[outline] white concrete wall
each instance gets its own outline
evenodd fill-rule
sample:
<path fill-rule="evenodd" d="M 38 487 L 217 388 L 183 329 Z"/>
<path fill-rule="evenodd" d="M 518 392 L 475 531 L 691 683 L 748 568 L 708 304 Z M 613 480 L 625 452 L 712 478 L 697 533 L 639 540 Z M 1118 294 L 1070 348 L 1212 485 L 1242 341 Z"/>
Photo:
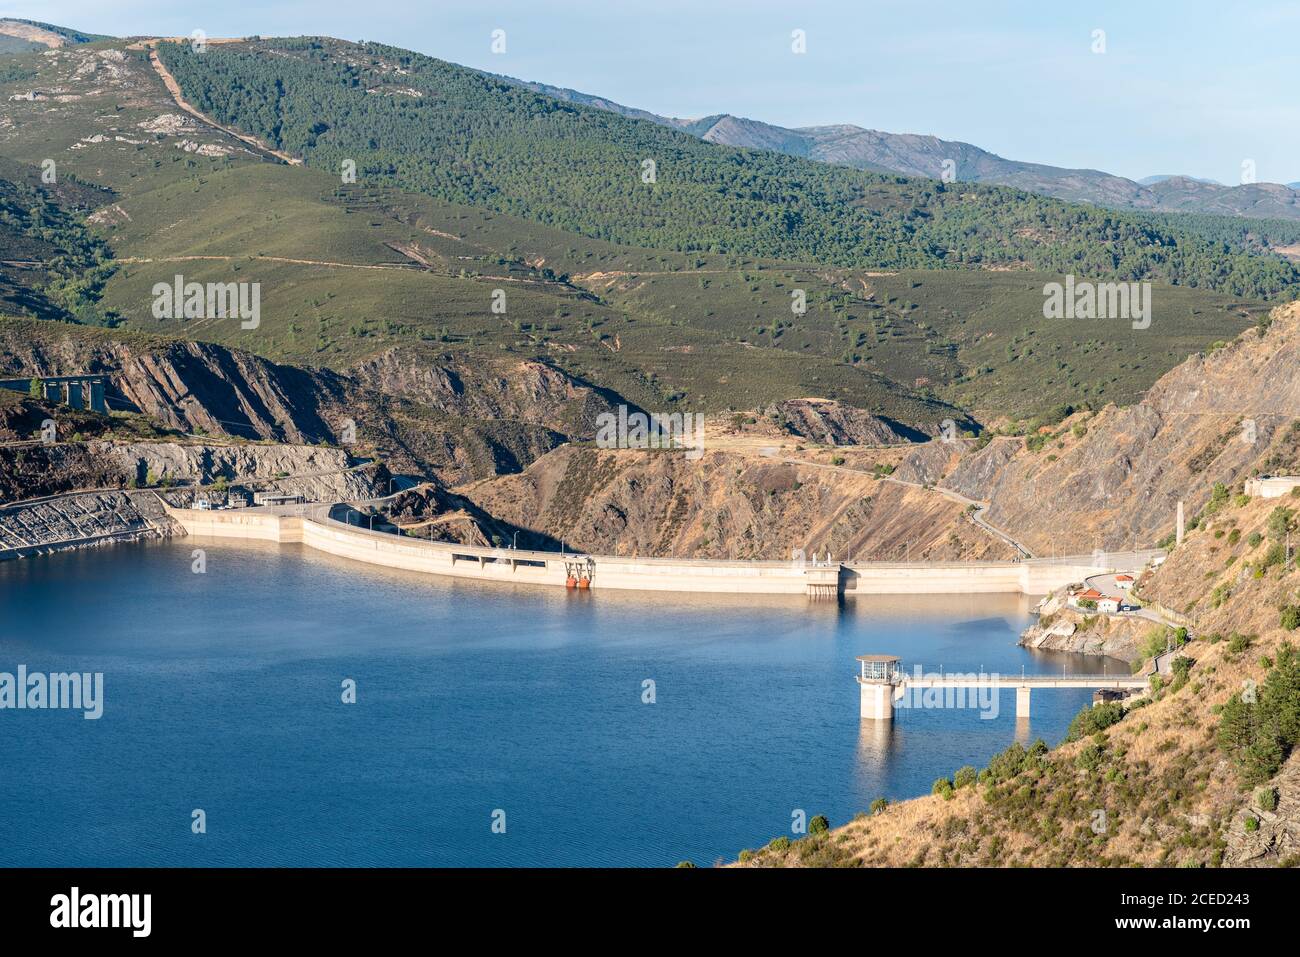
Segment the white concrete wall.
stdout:
<path fill-rule="evenodd" d="M 1245 491 L 1247 495 L 1268 499 L 1280 497 L 1289 494 L 1293 488 L 1300 487 L 1300 477 L 1272 477 L 1264 479 L 1248 479 L 1245 484 Z"/>
<path fill-rule="evenodd" d="M 849 566 L 809 566 L 787 562 L 649 559 L 613 556 L 590 556 L 594 562 L 591 589 L 622 589 L 648 591 L 807 595 L 809 583 L 828 584 L 843 579 L 845 594 L 897 594 L 1042 593 L 1106 570 L 1081 564 L 1046 562 L 966 563 L 859 563 Z M 169 509 L 170 514 L 193 535 L 301 544 L 333 555 L 392 568 L 455 577 L 565 586 L 567 574 L 566 561 L 585 561 L 589 556 L 447 544 L 375 532 L 329 519 L 326 506 L 282 511 Z M 543 562 L 543 566 L 517 564 L 511 560 Z"/>

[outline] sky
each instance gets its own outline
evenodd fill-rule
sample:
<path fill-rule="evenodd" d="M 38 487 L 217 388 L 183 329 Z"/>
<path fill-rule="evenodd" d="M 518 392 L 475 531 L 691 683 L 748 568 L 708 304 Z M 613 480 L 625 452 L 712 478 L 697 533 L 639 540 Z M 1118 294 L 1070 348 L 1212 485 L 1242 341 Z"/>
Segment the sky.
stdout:
<path fill-rule="evenodd" d="M 472 67 L 571 88 L 665 115 L 694 117 L 725 112 L 790 127 L 845 123 L 898 133 L 919 133 L 968 142 L 1011 159 L 1104 170 L 1135 179 L 1156 174 L 1186 174 L 1239 184 L 1244 164 L 1252 163 L 1258 182 L 1300 181 L 1300 102 L 1293 73 L 1300 3 L 1143 0 L 1112 2 L 885 0 L 565 0 L 438 0 L 359 3 L 355 0 L 178 2 L 174 0 L 24 0 L 6 3 L 5 14 L 111 35 L 187 35 L 200 28 L 207 36 L 318 35 L 385 42 Z M 495 30 L 504 30 L 505 52 L 491 50 Z M 794 31 L 802 31 L 806 52 L 794 53 Z"/>

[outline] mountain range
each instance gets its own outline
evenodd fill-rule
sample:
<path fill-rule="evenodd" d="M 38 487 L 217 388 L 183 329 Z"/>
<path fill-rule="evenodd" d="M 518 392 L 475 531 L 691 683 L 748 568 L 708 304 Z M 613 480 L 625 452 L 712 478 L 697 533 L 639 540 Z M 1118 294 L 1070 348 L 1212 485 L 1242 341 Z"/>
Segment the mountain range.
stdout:
<path fill-rule="evenodd" d="M 721 145 L 770 150 L 856 169 L 918 177 L 1009 186 L 1045 196 L 1115 208 L 1159 212 L 1186 212 L 1261 218 L 1300 219 L 1300 184 L 1257 183 L 1229 186 L 1211 180 L 1181 175 L 1154 175 L 1138 181 L 1094 169 L 1072 169 L 1008 159 L 971 144 L 921 134 L 884 132 L 848 124 L 787 128 L 729 114 L 717 114 L 693 120 L 662 116 L 570 89 L 502 76 L 498 78 L 558 99 L 607 110 L 632 118 L 649 120 Z"/>

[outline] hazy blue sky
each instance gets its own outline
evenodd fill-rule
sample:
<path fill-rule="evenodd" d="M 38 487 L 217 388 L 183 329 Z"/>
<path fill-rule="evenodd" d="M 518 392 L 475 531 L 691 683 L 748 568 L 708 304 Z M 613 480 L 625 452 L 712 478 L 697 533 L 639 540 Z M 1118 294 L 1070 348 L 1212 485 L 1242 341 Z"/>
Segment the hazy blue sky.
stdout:
<path fill-rule="evenodd" d="M 319 34 L 387 42 L 466 65 L 595 93 L 658 113 L 687 117 L 727 112 L 788 126 L 847 123 L 896 132 L 927 133 L 972 143 L 1014 159 L 1106 170 L 1135 178 L 1157 173 L 1183 173 L 1237 183 L 1244 160 L 1254 160 L 1259 181 L 1300 181 L 1300 104 L 1294 72 L 1300 3 L 1150 2 L 984 2 L 837 0 L 778 2 L 767 0 L 568 0 L 562 3 L 483 0 L 363 3 L 354 0 L 181 2 L 166 0 L 22 0 L 6 4 L 8 14 L 114 35 L 187 34 L 199 27 L 210 36 Z M 791 53 L 791 30 L 806 31 L 807 54 Z M 490 53 L 490 33 L 505 29 L 507 53 Z M 1106 53 L 1092 53 L 1094 30 L 1105 30 Z"/>

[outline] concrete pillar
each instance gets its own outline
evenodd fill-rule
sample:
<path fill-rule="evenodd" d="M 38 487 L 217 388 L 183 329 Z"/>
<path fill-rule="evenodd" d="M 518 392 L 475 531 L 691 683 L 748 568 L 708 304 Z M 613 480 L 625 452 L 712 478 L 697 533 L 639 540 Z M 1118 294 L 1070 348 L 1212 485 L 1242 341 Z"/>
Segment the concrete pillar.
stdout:
<path fill-rule="evenodd" d="M 105 389 L 103 381 L 95 380 L 90 383 L 90 409 L 95 412 L 100 413 L 106 413 Z"/>
<path fill-rule="evenodd" d="M 44 398 L 48 401 L 63 403 L 63 384 L 55 382 L 44 382 Z"/>
<path fill-rule="evenodd" d="M 862 718 L 883 721 L 891 721 L 893 717 L 893 685 L 881 682 L 866 682 L 860 681 L 860 714 Z"/>
<path fill-rule="evenodd" d="M 1184 537 L 1185 526 L 1184 517 L 1184 504 L 1181 500 L 1177 502 L 1176 525 L 1176 544 L 1182 544 Z"/>
<path fill-rule="evenodd" d="M 83 394 L 82 383 L 78 382 L 69 382 L 67 385 L 67 404 L 74 409 L 83 409 Z"/>
<path fill-rule="evenodd" d="M 1015 715 L 1017 719 L 1029 717 L 1031 711 L 1030 707 L 1031 689 L 1027 686 L 1022 686 L 1016 688 L 1016 708 Z"/>

